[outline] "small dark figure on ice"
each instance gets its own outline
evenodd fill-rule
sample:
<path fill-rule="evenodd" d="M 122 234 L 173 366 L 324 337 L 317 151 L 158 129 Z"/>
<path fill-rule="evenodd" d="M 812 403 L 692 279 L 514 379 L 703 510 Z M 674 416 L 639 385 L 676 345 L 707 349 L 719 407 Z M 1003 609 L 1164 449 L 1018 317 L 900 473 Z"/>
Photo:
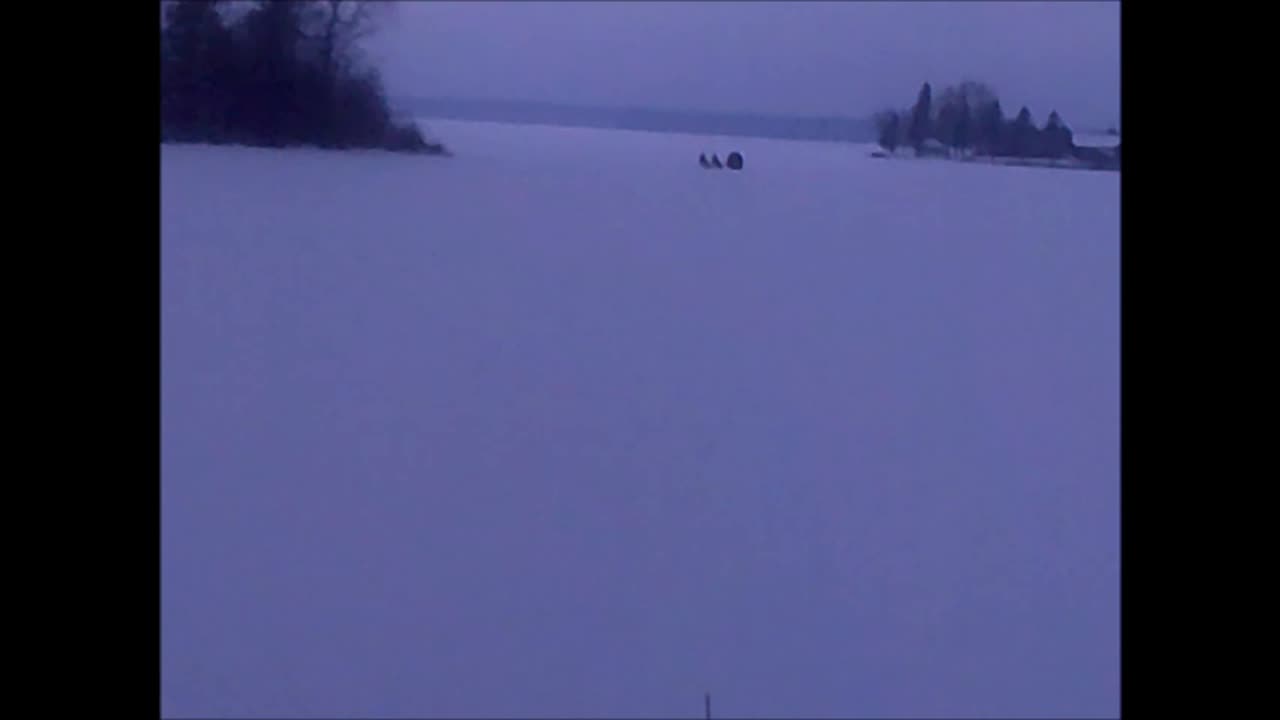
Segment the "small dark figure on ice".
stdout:
<path fill-rule="evenodd" d="M 723 164 L 717 154 L 713 153 L 709 161 L 705 153 L 700 153 L 699 158 L 700 167 L 721 169 L 727 167 L 734 170 L 741 170 L 743 167 L 743 155 L 735 150 L 728 155 L 726 160 Z"/>

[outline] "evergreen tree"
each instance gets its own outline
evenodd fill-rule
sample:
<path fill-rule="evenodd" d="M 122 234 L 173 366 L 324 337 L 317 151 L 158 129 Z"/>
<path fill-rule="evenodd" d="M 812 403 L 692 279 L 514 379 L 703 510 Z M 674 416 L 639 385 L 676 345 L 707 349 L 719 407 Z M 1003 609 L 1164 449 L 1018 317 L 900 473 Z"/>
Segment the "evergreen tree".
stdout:
<path fill-rule="evenodd" d="M 932 136 L 931 118 L 932 90 L 929 83 L 925 81 L 919 93 L 917 101 L 912 111 L 912 118 L 908 138 L 913 147 L 918 155 L 925 140 Z"/>

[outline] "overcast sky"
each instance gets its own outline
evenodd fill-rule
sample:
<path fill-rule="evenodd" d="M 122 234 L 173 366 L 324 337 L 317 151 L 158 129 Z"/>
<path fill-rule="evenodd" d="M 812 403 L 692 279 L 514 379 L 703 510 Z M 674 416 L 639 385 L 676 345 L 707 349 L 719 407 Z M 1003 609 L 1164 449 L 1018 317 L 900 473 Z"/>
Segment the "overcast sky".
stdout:
<path fill-rule="evenodd" d="M 866 115 L 886 106 L 908 107 L 923 80 L 938 87 L 968 78 L 986 81 L 996 88 L 1009 115 L 1025 103 L 1041 123 L 1054 108 L 1076 126 L 1119 123 L 1119 3 L 913 2 L 747 2 L 424 2 L 398 4 L 367 46 L 384 71 L 389 90 L 396 96 L 520 99 L 574 103 L 797 114 Z"/>

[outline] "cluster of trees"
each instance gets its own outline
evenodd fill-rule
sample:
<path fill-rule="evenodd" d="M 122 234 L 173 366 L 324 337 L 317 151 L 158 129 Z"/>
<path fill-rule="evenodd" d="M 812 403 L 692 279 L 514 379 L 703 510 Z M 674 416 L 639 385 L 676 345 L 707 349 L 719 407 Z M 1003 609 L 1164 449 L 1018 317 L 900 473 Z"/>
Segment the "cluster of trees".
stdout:
<path fill-rule="evenodd" d="M 1051 113 L 1045 126 L 1037 128 L 1028 109 L 1024 106 L 1012 121 L 1006 119 L 999 100 L 991 89 L 982 83 L 966 82 L 957 87 L 947 87 L 935 102 L 930 84 L 925 82 L 914 105 L 910 110 L 880 112 L 875 118 L 879 144 L 891 152 L 900 147 L 912 147 L 917 155 L 927 151 L 932 139 L 953 153 L 1030 158 L 1060 158 L 1075 154 L 1072 132 L 1056 112 Z"/>
<path fill-rule="evenodd" d="M 164 6 L 161 30 L 161 141 L 229 143 L 272 146 L 309 145 L 331 148 L 382 148 L 407 152 L 443 153 L 443 146 L 427 142 L 415 125 L 394 120 L 377 71 L 361 64 L 357 42 L 374 28 L 375 6 L 368 2 L 345 0 L 263 0 L 253 3 L 218 0 L 177 0 Z"/>

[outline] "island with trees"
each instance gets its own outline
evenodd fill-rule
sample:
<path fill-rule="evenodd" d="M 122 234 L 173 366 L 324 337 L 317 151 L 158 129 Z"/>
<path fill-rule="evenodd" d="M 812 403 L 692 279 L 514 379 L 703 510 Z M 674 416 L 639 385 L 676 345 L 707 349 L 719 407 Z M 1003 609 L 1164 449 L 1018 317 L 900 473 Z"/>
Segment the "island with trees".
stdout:
<path fill-rule="evenodd" d="M 885 151 L 874 153 L 877 157 L 933 157 L 1011 165 L 1025 165 L 1103 170 L 1120 170 L 1120 143 L 1117 132 L 1115 146 L 1076 145 L 1073 133 L 1055 110 L 1042 127 L 1037 127 L 1028 108 L 1024 106 L 1012 120 L 1006 118 L 996 93 L 983 83 L 967 81 L 957 86 L 948 86 L 936 99 L 929 83 L 923 83 L 913 107 L 903 111 L 885 110 L 875 116 L 878 143 Z"/>

